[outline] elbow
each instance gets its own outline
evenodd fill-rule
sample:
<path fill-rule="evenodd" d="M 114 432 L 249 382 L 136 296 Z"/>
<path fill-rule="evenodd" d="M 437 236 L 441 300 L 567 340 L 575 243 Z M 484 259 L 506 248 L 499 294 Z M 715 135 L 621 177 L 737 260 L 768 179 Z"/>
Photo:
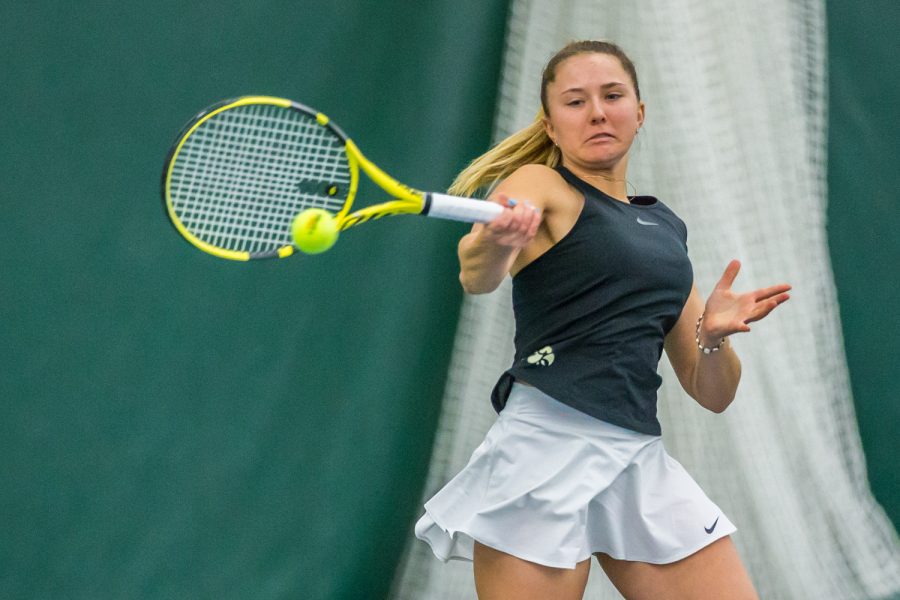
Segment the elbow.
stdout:
<path fill-rule="evenodd" d="M 736 388 L 728 390 L 718 389 L 701 389 L 695 385 L 690 387 L 685 387 L 685 390 L 692 399 L 703 408 L 713 413 L 720 414 L 724 412 L 731 404 L 735 398 L 736 394 Z"/>
<path fill-rule="evenodd" d="M 704 408 L 716 414 L 721 414 L 730 406 L 735 399 L 741 376 L 741 367 L 735 356 L 735 361 L 730 363 L 730 368 L 726 371 L 711 371 L 708 376 L 704 376 L 695 371 L 693 376 L 690 395 Z"/>
<path fill-rule="evenodd" d="M 715 404 L 707 405 L 706 408 L 712 412 L 716 414 L 721 414 L 725 412 L 725 411 L 731 403 L 730 401 L 726 402 L 722 402 Z"/>
<path fill-rule="evenodd" d="M 465 272 L 461 271 L 459 275 L 459 280 L 464 292 L 467 294 L 474 294 L 478 293 L 475 289 L 471 284 L 465 275 Z"/>
<path fill-rule="evenodd" d="M 708 410 L 716 414 L 722 414 L 731 405 L 735 398 L 735 394 L 731 394 L 729 395 L 722 395 L 712 398 L 697 398 L 698 403 Z"/>
<path fill-rule="evenodd" d="M 462 270 L 459 275 L 459 281 L 465 293 L 473 295 L 480 294 L 489 293 L 495 290 L 500 284 L 490 285 L 491 282 L 487 282 L 468 276 L 466 271 Z"/>

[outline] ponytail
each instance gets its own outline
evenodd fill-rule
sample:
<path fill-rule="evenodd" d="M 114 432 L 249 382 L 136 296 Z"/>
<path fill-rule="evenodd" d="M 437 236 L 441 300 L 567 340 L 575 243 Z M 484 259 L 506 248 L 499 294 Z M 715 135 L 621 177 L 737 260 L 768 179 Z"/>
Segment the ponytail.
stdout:
<path fill-rule="evenodd" d="M 506 138 L 482 155 L 471 162 L 456 178 L 448 190 L 451 195 L 471 197 L 487 186 L 487 193 L 497 183 L 510 175 L 521 166 L 528 164 L 540 164 L 555 168 L 559 163 L 561 156 L 559 150 L 547 135 L 543 123 L 544 113 L 542 109 L 530 125 Z"/>

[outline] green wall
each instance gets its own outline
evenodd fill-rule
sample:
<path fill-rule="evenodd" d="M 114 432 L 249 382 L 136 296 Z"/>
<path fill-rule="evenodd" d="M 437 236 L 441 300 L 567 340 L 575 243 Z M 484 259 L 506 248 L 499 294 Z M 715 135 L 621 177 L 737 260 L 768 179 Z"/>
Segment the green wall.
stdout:
<path fill-rule="evenodd" d="M 3 268 L 0 323 L 3 329 L 0 429 L 4 458 L 0 465 L 0 598 L 377 598 L 385 596 L 419 502 L 461 297 L 456 277 L 455 243 L 465 226 L 410 218 L 378 221 L 347 233 L 329 254 L 249 265 L 220 261 L 195 250 L 177 236 L 164 218 L 158 189 L 164 155 L 183 122 L 211 101 L 253 92 L 290 97 L 322 110 L 352 135 L 371 159 L 413 186 L 440 189 L 489 142 L 505 20 L 506 0 L 471 2 L 428 1 L 253 2 L 164 2 L 1 3 L 0 8 L 0 111 L 2 195 L 7 211 L 0 243 Z"/>
<path fill-rule="evenodd" d="M 900 523 L 900 438 L 896 430 L 900 420 L 900 197 L 900 71 L 897 67 L 897 33 L 900 29 L 900 5 L 894 0 L 853 2 L 827 1 L 829 46 L 829 187 L 828 232 L 849 369 L 872 491 L 898 527 Z"/>

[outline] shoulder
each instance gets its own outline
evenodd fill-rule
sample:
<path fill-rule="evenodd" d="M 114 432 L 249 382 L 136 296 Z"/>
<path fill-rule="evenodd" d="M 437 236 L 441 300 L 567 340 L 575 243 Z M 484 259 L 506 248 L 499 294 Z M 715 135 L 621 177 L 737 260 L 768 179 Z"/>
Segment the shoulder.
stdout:
<path fill-rule="evenodd" d="M 573 193 L 572 189 L 559 173 L 555 169 L 539 164 L 527 164 L 518 168 L 496 187 L 492 195 L 501 193 L 511 198 L 522 200 L 527 200 L 541 209 L 553 208 L 557 203 Z"/>
<path fill-rule="evenodd" d="M 526 164 L 515 170 L 505 181 L 525 182 L 546 185 L 565 184 L 565 181 L 559 173 L 554 169 L 545 165 L 539 164 Z"/>
<path fill-rule="evenodd" d="M 668 219 L 680 232 L 685 241 L 687 237 L 687 226 L 684 220 L 670 207 L 658 199 L 657 198 L 658 208 L 663 214 L 667 215 Z"/>

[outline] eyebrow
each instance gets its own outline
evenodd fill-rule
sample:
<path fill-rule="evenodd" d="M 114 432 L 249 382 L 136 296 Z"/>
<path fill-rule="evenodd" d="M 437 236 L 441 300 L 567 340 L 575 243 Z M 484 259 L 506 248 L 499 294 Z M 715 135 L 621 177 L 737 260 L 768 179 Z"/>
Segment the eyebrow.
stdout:
<path fill-rule="evenodd" d="M 601 89 L 606 89 L 619 86 L 623 86 L 626 84 L 619 82 L 610 82 L 600 86 Z M 561 93 L 580 92 L 585 92 L 584 88 L 578 87 L 573 87 L 562 91 Z"/>

